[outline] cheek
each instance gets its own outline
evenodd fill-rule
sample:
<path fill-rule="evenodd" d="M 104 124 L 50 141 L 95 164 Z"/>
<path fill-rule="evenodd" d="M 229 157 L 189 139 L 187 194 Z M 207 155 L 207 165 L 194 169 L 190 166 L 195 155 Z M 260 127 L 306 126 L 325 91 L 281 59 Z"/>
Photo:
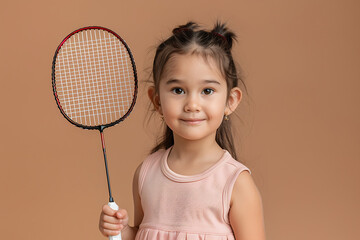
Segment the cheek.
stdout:
<path fill-rule="evenodd" d="M 205 105 L 208 110 L 208 112 L 211 116 L 216 117 L 220 115 L 224 115 L 224 113 L 226 106 L 226 102 L 223 98 L 219 98 L 212 101 L 212 102 Z"/>
<path fill-rule="evenodd" d="M 163 96 L 160 100 L 161 105 L 160 108 L 164 116 L 171 116 L 178 112 L 179 104 L 175 104 L 177 103 L 173 101 L 172 100 L 171 98 L 167 98 Z"/>

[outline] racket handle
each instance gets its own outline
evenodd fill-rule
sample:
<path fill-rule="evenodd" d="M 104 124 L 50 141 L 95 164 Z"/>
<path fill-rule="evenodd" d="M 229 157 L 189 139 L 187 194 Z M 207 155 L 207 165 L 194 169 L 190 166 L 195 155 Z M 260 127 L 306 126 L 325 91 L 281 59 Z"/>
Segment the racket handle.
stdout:
<path fill-rule="evenodd" d="M 119 209 L 118 205 L 114 202 L 109 202 L 108 205 L 109 206 L 114 210 L 117 210 L 115 211 L 119 210 Z M 121 240 L 121 233 L 115 236 L 111 236 L 110 235 L 109 240 Z"/>

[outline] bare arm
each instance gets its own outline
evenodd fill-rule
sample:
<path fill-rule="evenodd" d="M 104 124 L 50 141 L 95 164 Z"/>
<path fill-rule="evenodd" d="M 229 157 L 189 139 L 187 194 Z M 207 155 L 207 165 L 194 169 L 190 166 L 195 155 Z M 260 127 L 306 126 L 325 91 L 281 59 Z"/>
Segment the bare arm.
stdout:
<path fill-rule="evenodd" d="M 140 197 L 138 190 L 138 181 L 140 169 L 142 164 L 136 169 L 133 180 L 133 189 L 134 211 L 134 226 L 132 227 L 128 225 L 128 212 L 124 209 L 120 209 L 116 211 L 112 209 L 107 205 L 103 206 L 99 222 L 99 229 L 102 234 L 107 237 L 112 236 L 118 235 L 121 229 L 121 235 L 123 240 L 134 240 L 140 224 L 143 218 L 143 212 L 141 204 Z"/>
<path fill-rule="evenodd" d="M 241 172 L 236 181 L 233 190 L 231 198 L 229 217 L 231 226 L 234 232 L 235 238 L 237 240 L 265 240 L 265 229 L 264 222 L 262 201 L 260 193 L 257 188 L 249 172 L 247 171 Z"/>
<path fill-rule="evenodd" d="M 128 225 L 124 228 L 122 232 L 122 236 L 123 240 L 131 240 L 135 239 L 135 237 L 143 218 L 143 210 L 141 205 L 141 201 L 139 193 L 138 184 L 139 174 L 142 164 L 140 164 L 136 170 L 134 175 L 133 182 L 133 192 L 134 212 L 134 225 L 135 226 L 131 227 Z"/>

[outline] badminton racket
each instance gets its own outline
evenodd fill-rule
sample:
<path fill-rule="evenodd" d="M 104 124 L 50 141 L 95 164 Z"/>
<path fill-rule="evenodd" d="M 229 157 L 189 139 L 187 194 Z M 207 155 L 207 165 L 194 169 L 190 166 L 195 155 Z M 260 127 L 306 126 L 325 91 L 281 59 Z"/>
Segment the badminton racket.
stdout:
<path fill-rule="evenodd" d="M 92 26 L 78 29 L 72 32 L 64 38 L 57 48 L 53 59 L 52 70 L 52 81 L 53 91 L 57 105 L 61 113 L 71 124 L 84 129 L 92 129 L 99 130 L 100 134 L 104 159 L 109 195 L 109 201 L 108 205 L 115 210 L 119 209 L 112 196 L 110 184 L 110 180 L 106 155 L 104 135 L 104 129 L 112 126 L 124 120 L 131 112 L 135 104 L 137 93 L 137 77 L 135 63 L 131 52 L 128 46 L 122 38 L 112 30 L 102 27 Z M 121 240 L 121 234 L 109 238 L 112 240 Z"/>

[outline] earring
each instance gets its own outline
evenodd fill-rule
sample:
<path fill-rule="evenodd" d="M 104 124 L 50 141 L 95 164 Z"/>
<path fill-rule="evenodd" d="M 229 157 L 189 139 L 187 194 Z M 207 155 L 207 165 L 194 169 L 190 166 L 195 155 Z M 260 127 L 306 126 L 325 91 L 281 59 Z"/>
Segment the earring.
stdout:
<path fill-rule="evenodd" d="M 160 115 L 161 120 L 164 121 L 164 116 L 162 115 Z"/>
<path fill-rule="evenodd" d="M 224 115 L 224 120 L 228 121 L 229 119 L 228 115 Z"/>

